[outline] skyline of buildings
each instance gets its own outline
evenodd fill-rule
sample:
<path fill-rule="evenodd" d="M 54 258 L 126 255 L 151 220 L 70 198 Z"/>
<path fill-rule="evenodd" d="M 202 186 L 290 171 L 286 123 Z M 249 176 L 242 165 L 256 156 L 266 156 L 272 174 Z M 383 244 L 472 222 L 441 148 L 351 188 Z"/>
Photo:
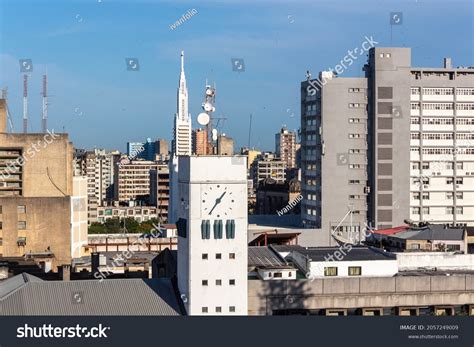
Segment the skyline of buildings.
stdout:
<path fill-rule="evenodd" d="M 329 72 L 321 72 L 318 80 L 301 82 L 302 116 L 302 175 L 303 185 L 302 218 L 306 225 L 316 229 L 322 243 L 335 243 L 331 235 L 336 232 L 346 239 L 358 236 L 369 226 L 379 230 L 402 225 L 408 220 L 460 225 L 474 225 L 474 196 L 472 190 L 474 179 L 470 175 L 474 152 L 470 146 L 474 121 L 474 69 L 467 67 L 454 68 L 449 58 L 445 58 L 443 68 L 423 67 L 411 67 L 411 48 L 377 47 L 369 49 L 368 61 L 364 68 L 366 77 L 354 78 L 339 77 Z"/>
<path fill-rule="evenodd" d="M 199 123 L 206 127 L 204 140 L 211 150 L 196 155 L 196 131 L 194 147 L 182 51 L 174 134 L 170 156 L 165 149 L 166 142 L 160 143 L 161 153 L 157 153 L 156 142 L 128 143 L 128 153 L 74 149 L 64 133 L 58 145 L 40 151 L 42 157 L 12 171 L 2 185 L 5 197 L 0 198 L 2 209 L 8 211 L 2 233 L 2 256 L 19 257 L 27 245 L 34 250 L 28 253 L 41 268 L 58 270 L 48 276 L 60 276 L 63 281 L 79 280 L 154 276 L 157 281 L 169 281 L 173 297 L 187 315 L 311 314 L 318 315 L 417 315 L 424 311 L 438 315 L 474 314 L 467 287 L 458 289 L 461 298 L 414 292 L 417 298 L 409 299 L 403 286 L 389 292 L 366 280 L 374 278 L 386 288 L 394 280 L 396 285 L 407 276 L 407 283 L 443 275 L 442 269 L 420 275 L 419 271 L 431 263 L 444 264 L 438 254 L 447 252 L 460 261 L 448 266 L 448 271 L 471 271 L 472 229 L 457 224 L 457 200 L 469 199 L 471 191 L 460 187 L 474 185 L 465 174 L 458 174 L 457 170 L 469 169 L 474 154 L 465 141 L 471 137 L 462 125 L 474 124 L 474 85 L 472 68 L 452 69 L 448 59 L 442 69 L 410 67 L 410 48 L 371 48 L 364 78 L 344 78 L 328 72 L 320 73 L 320 88 L 309 78 L 301 83 L 301 167 L 297 168 L 297 133 L 283 128 L 275 135 L 275 153 L 245 149 L 235 156 L 233 139 L 211 127 L 214 104 L 204 103 Z M 0 159 L 6 172 L 23 157 L 25 143 L 39 134 L 1 134 L 4 138 Z M 157 220 L 178 233 L 163 241 L 159 225 L 135 239 L 149 239 L 146 252 L 130 241 L 125 221 L 128 217 L 141 224 Z M 422 218 L 410 222 L 423 196 L 445 211 L 451 206 L 455 215 L 427 225 Z M 120 235 L 95 235 L 92 243 L 86 229 L 91 220 L 91 205 L 100 224 L 118 220 Z M 31 237 L 29 227 L 49 222 L 59 214 L 63 223 L 52 234 L 49 246 L 43 252 L 44 240 Z M 424 182 L 427 174 L 419 171 L 444 162 L 452 187 L 441 187 Z M 125 240 L 114 244 L 126 248 L 132 258 L 121 264 L 96 250 L 115 238 Z M 38 215 L 37 209 L 45 209 L 43 200 L 50 195 L 65 205 L 47 216 Z M 365 244 L 361 241 L 371 218 L 375 218 L 376 229 Z M 254 220 L 263 218 L 253 226 L 249 217 L 251 199 L 256 201 Z M 349 287 L 364 284 L 356 301 Z M 452 196 L 453 204 L 434 195 L 439 192 Z M 33 179 L 50 185 L 48 189 L 33 187 Z M 412 251 L 427 252 L 414 259 L 403 255 Z M 416 191 L 410 185 L 415 177 L 424 185 Z M 287 286 L 284 295 L 268 283 Z M 343 281 L 343 290 L 338 292 L 332 280 Z M 206 95 L 214 95 L 215 89 L 206 83 Z M 469 272 L 455 282 L 467 284 Z M 0 123 L 6 126 L 6 110 L 4 106 Z M 377 306 L 366 296 L 370 293 L 377 296 Z M 340 295 L 336 301 L 328 296 L 335 291 Z M 424 124 L 437 125 L 437 129 L 423 128 Z M 424 302 L 412 303 L 424 294 Z M 57 244 L 53 236 L 62 231 Z M 15 253 L 11 237 L 17 239 Z M 210 127 L 213 139 L 206 138 Z M 336 255 L 337 251 L 345 255 L 340 260 Z M 303 223 L 290 224 L 301 217 Z M 209 128 L 206 123 L 206 114 L 211 121 Z M 157 252 L 151 253 L 152 241 Z M 421 154 L 433 155 L 422 159 Z M 436 179 L 443 176 L 431 173 Z M 15 215 L 16 227 L 11 223 Z"/>

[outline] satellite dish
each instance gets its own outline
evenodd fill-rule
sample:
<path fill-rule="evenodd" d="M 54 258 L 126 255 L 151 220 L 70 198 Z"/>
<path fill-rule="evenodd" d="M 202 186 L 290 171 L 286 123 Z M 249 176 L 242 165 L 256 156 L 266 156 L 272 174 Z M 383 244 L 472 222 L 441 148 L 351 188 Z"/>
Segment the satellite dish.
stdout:
<path fill-rule="evenodd" d="M 217 141 L 217 131 L 216 129 L 212 129 L 212 137 L 213 141 Z"/>
<path fill-rule="evenodd" d="M 211 96 L 214 94 L 212 89 L 208 88 L 206 91 L 206 95 Z"/>
<path fill-rule="evenodd" d="M 205 103 L 204 103 L 203 107 L 206 112 L 212 111 L 213 106 L 212 105 L 212 104 L 207 102 Z"/>
<path fill-rule="evenodd" d="M 197 122 L 201 125 L 205 126 L 206 125 L 209 123 L 210 119 L 209 115 L 206 113 L 200 113 L 197 118 Z"/>

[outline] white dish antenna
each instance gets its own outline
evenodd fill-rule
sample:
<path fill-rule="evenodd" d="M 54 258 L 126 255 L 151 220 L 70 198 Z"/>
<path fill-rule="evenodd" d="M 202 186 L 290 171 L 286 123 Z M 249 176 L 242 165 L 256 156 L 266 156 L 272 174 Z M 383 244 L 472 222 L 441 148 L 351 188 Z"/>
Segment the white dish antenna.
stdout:
<path fill-rule="evenodd" d="M 212 111 L 213 107 L 211 103 L 207 102 L 203 104 L 203 109 L 207 112 L 208 112 Z"/>
<path fill-rule="evenodd" d="M 200 113 L 197 118 L 197 122 L 201 125 L 205 126 L 209 123 L 210 119 L 209 115 L 206 113 Z"/>
<path fill-rule="evenodd" d="M 216 129 L 212 129 L 212 137 L 213 141 L 217 141 L 217 135 L 218 133 Z"/>

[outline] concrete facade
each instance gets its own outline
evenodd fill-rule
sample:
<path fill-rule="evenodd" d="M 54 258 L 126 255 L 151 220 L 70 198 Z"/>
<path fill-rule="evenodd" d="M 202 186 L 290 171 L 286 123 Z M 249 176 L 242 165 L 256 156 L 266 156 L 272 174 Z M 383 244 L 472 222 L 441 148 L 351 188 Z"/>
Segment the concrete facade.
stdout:
<path fill-rule="evenodd" d="M 309 314 L 317 314 L 319 310 L 338 309 L 346 310 L 374 308 L 397 309 L 403 313 L 403 308 L 418 308 L 440 306 L 472 305 L 474 301 L 474 275 L 453 275 L 449 277 L 443 276 L 412 276 L 390 277 L 357 278 L 323 279 L 287 281 L 272 281 L 248 280 L 248 290 L 249 315 L 271 315 L 283 310 L 290 311 L 305 312 Z"/>
<path fill-rule="evenodd" d="M 303 201 L 302 218 L 307 228 L 314 228 L 316 233 L 322 233 L 321 245 L 331 244 L 331 234 L 336 224 L 339 232 L 347 238 L 350 231 L 357 234 L 366 224 L 381 229 L 402 225 L 405 219 L 462 225 L 473 225 L 474 196 L 470 188 L 474 182 L 474 153 L 470 145 L 474 139 L 471 129 L 474 124 L 474 69 L 465 67 L 453 68 L 448 58 L 442 68 L 417 68 L 411 66 L 411 48 L 377 48 L 370 49 L 364 78 L 337 78 L 324 71 L 313 91 L 308 91 L 309 81 L 301 82 L 302 113 L 301 118 L 302 139 Z M 343 219 L 348 210 L 352 211 L 352 229 L 348 218 Z"/>
<path fill-rule="evenodd" d="M 40 134 L 20 134 L 6 133 L 4 127 L 0 132 L 0 188 L 1 224 L 0 237 L 2 241 L 0 252 L 4 257 L 22 256 L 26 254 L 46 256 L 52 258 L 52 264 L 53 268 L 61 264 L 69 264 L 71 260 L 71 197 L 73 193 L 73 148 L 67 134 L 57 134 L 52 131 Z M 0 124 L 6 124 L 6 111 L 4 107 L 0 107 Z M 0 106 L 5 106 L 5 102 L 1 102 Z"/>

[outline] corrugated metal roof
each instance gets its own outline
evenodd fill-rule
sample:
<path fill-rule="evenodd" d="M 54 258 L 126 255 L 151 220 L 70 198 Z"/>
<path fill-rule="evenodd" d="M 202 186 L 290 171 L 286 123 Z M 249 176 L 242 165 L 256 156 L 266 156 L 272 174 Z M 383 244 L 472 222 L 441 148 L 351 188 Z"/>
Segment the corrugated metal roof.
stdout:
<path fill-rule="evenodd" d="M 443 225 L 429 225 L 422 229 L 408 229 L 407 231 L 398 233 L 392 236 L 401 239 L 418 240 L 444 240 L 459 241 L 464 239 L 464 229 L 460 228 L 447 228 Z"/>
<path fill-rule="evenodd" d="M 263 267 L 286 267 L 287 265 L 277 254 L 267 247 L 260 247 L 254 246 L 256 247 L 248 247 L 248 266 Z"/>
<path fill-rule="evenodd" d="M 24 275 L 19 275 L 10 279 L 4 289 L 5 282 L 0 283 L 0 292 L 7 294 L 0 297 L 2 309 L 0 315 L 153 315 L 159 316 L 166 315 L 178 315 L 182 314 L 177 296 L 170 279 L 111 279 L 102 281 L 96 280 L 70 281 L 43 281 L 37 278 L 33 281 L 24 282 L 20 277 Z M 12 290 L 12 284 L 16 284 L 16 289 Z"/>

